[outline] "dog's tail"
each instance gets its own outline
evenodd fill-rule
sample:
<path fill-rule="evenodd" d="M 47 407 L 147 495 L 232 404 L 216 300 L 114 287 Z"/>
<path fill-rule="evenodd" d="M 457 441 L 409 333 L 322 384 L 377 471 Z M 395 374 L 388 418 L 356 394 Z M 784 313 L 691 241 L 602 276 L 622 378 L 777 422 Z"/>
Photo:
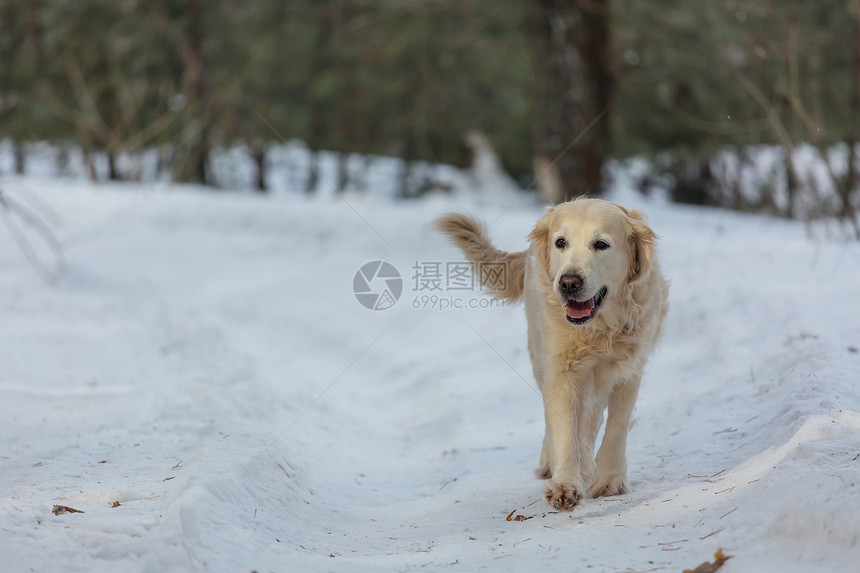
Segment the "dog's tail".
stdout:
<path fill-rule="evenodd" d="M 435 221 L 435 228 L 446 235 L 462 250 L 466 257 L 474 266 L 474 271 L 482 285 L 492 294 L 509 302 L 516 302 L 522 297 L 524 286 L 525 263 L 527 251 L 509 253 L 495 248 L 488 239 L 486 228 L 477 220 L 469 216 L 457 213 L 447 213 Z"/>

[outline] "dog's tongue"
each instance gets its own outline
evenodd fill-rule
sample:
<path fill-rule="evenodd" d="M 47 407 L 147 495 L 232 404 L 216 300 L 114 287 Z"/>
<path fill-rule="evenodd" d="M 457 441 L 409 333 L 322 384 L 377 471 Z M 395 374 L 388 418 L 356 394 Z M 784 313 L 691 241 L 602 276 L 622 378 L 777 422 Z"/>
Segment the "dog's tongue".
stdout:
<path fill-rule="evenodd" d="M 579 302 L 572 300 L 568 300 L 566 307 L 567 316 L 573 319 L 579 319 L 584 318 L 590 315 L 594 308 L 594 303 L 592 298 L 589 301 Z"/>

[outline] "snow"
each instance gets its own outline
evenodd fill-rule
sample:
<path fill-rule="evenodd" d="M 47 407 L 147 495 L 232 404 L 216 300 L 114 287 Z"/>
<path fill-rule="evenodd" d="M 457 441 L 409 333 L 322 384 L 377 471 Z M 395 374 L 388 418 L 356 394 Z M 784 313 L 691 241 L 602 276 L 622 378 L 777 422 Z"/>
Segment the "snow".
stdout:
<path fill-rule="evenodd" d="M 720 571 L 848 571 L 860 560 L 860 296 L 860 246 L 813 237 L 803 225 L 722 211 L 675 206 L 618 188 L 615 199 L 646 212 L 659 235 L 662 266 L 672 282 L 667 333 L 647 369 L 629 445 L 630 494 L 586 501 L 571 514 L 553 513 L 543 500 L 543 484 L 534 477 L 543 431 L 541 400 L 532 380 L 521 307 L 492 305 L 480 291 L 417 291 L 414 276 L 422 264 L 463 260 L 428 224 L 444 210 L 465 210 L 492 222 L 491 235 L 501 249 L 520 249 L 541 208 L 528 197 L 507 206 L 453 197 L 394 203 L 379 197 L 309 197 L 285 192 L 266 197 L 159 183 L 99 184 L 31 175 L 0 180 L 5 195 L 32 203 L 33 193 L 55 214 L 53 226 L 65 247 L 67 269 L 58 281 L 46 281 L 29 266 L 8 234 L 0 229 L 0 495 L 0 549 L 4 570 L 127 571 L 681 571 L 711 559 L 718 548 L 733 556 Z M 403 276 L 403 295 L 391 309 L 371 312 L 356 301 L 351 288 L 358 267 L 371 260 L 389 261 Z M 65 505 L 85 512 L 53 516 L 53 505 Z"/>

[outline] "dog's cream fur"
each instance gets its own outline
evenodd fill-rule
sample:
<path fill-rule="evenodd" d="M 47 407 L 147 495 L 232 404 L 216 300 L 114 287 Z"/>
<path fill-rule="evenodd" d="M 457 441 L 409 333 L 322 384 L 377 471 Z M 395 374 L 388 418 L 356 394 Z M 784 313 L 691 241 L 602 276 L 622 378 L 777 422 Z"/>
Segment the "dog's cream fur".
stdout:
<path fill-rule="evenodd" d="M 507 271 L 506 284 L 486 285 L 494 295 L 512 302 L 524 298 L 528 325 L 528 344 L 534 375 L 543 395 L 547 426 L 537 476 L 547 479 L 546 499 L 553 507 L 571 511 L 587 491 L 593 497 L 627 493 L 626 440 L 645 363 L 658 338 L 667 309 L 668 284 L 660 270 L 655 251 L 656 234 L 645 224 L 642 214 L 602 200 L 579 199 L 550 208 L 528 236 L 531 248 L 514 254 L 494 249 L 482 225 L 471 217 L 451 213 L 436 221 L 437 228 L 450 237 L 474 264 L 505 262 Z M 587 306 L 599 301 L 584 325 L 568 320 L 568 299 Z M 582 280 L 575 296 L 561 290 L 561 277 L 574 275 Z M 595 441 L 608 406 L 608 417 L 601 447 L 594 457 Z M 598 295 L 603 287 L 607 288 L 604 298 Z"/>

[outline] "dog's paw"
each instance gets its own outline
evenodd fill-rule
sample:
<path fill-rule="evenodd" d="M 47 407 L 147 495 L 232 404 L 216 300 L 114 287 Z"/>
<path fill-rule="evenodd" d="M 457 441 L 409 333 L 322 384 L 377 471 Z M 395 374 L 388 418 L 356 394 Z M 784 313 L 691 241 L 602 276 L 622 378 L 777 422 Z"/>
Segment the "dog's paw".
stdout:
<path fill-rule="evenodd" d="M 541 479 L 550 479 L 552 476 L 551 469 L 549 463 L 547 463 L 539 466 L 535 471 L 536 476 Z"/>
<path fill-rule="evenodd" d="M 545 494 L 546 500 L 553 508 L 564 511 L 572 511 L 579 503 L 582 497 L 581 488 L 571 483 L 559 483 L 550 479 L 547 483 Z"/>
<path fill-rule="evenodd" d="M 612 496 L 625 494 L 629 492 L 629 488 L 624 477 L 619 475 L 609 475 L 611 476 L 601 477 L 590 487 L 590 495 L 594 498 L 608 496 Z"/>

